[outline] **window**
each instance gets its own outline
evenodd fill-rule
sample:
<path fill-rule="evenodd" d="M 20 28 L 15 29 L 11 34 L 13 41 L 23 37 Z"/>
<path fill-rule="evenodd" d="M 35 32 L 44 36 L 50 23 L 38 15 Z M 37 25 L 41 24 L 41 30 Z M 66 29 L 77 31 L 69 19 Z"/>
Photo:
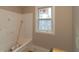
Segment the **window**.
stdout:
<path fill-rule="evenodd" d="M 36 29 L 38 32 L 49 33 L 53 32 L 54 28 L 54 21 L 52 20 L 54 20 L 52 15 L 53 11 L 52 13 L 52 7 L 38 7 L 36 11 L 36 16 L 37 14 L 36 19 L 37 20 L 36 23 L 37 28 L 36 26 L 37 29 Z"/>

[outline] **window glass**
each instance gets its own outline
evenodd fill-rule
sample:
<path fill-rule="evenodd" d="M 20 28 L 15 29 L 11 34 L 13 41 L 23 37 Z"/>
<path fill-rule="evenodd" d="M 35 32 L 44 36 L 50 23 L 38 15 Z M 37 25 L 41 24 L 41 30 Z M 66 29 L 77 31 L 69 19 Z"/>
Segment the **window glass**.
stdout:
<path fill-rule="evenodd" d="M 46 32 L 51 31 L 51 27 L 52 23 L 51 25 L 51 20 L 39 20 L 39 31 L 45 31 Z"/>
<path fill-rule="evenodd" d="M 53 25 L 52 12 L 52 8 L 50 7 L 41 7 L 37 9 L 37 13 L 38 15 L 37 20 L 38 18 L 37 27 L 37 28 L 39 32 L 52 32 L 53 30 Z"/>
<path fill-rule="evenodd" d="M 39 19 L 51 18 L 51 8 L 49 7 L 47 8 L 39 8 Z"/>

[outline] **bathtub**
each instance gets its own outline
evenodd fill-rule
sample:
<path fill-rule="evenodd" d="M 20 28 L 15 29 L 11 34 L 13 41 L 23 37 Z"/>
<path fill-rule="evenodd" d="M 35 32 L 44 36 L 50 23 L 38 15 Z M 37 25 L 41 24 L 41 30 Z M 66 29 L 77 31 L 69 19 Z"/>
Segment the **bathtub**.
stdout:
<path fill-rule="evenodd" d="M 23 44 L 11 52 L 48 52 L 49 50 L 45 48 L 35 45 L 32 43 L 32 40 L 29 40 Z"/>
<path fill-rule="evenodd" d="M 23 52 L 23 51 L 29 43 L 30 45 L 32 41 L 32 39 L 28 39 L 27 41 L 18 47 L 11 52 Z"/>

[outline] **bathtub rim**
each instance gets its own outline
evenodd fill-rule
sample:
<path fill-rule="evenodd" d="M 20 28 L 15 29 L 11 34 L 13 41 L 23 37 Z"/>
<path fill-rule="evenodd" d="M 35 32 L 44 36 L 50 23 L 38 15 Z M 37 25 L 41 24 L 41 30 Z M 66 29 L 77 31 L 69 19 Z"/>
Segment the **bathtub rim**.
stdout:
<path fill-rule="evenodd" d="M 12 51 L 13 52 L 17 52 L 22 48 L 31 42 L 32 42 L 32 39 L 28 40 L 26 41 L 28 42 L 26 42 L 19 47 Z"/>

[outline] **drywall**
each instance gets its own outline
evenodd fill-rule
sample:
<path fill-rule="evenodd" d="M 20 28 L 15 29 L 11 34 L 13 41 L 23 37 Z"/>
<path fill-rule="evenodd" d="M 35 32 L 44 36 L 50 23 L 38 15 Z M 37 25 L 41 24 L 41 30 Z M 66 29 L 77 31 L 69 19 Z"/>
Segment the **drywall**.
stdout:
<path fill-rule="evenodd" d="M 34 19 L 33 28 L 33 43 L 37 45 L 41 46 L 48 49 L 53 48 L 61 48 L 69 51 L 72 50 L 73 47 L 72 42 L 73 44 L 72 33 L 72 7 L 64 6 L 56 6 L 55 9 L 56 7 L 55 12 L 55 35 L 48 34 L 36 33 L 35 30 L 35 13 L 34 15 L 35 10 L 34 7 L 32 7 L 28 6 L 30 7 L 24 9 L 27 9 L 23 12 L 28 13 L 32 13 L 34 14 L 33 18 L 34 17 L 33 21 Z"/>
<path fill-rule="evenodd" d="M 21 14 L 19 14 L 12 12 L 2 9 L 0 9 L 0 51 L 9 51 L 10 48 L 16 43 L 17 35 L 17 29 L 18 31 L 17 26 L 18 26 L 17 23 L 18 25 L 18 20 L 20 20 Z"/>
<path fill-rule="evenodd" d="M 74 24 L 73 22 L 74 29 L 74 33 L 75 39 L 74 37 L 75 41 L 74 39 L 75 49 L 77 49 L 79 52 L 79 6 L 75 6 L 74 8 L 73 6 L 73 18 Z M 75 45 L 75 43 L 76 43 L 76 44 Z"/>

